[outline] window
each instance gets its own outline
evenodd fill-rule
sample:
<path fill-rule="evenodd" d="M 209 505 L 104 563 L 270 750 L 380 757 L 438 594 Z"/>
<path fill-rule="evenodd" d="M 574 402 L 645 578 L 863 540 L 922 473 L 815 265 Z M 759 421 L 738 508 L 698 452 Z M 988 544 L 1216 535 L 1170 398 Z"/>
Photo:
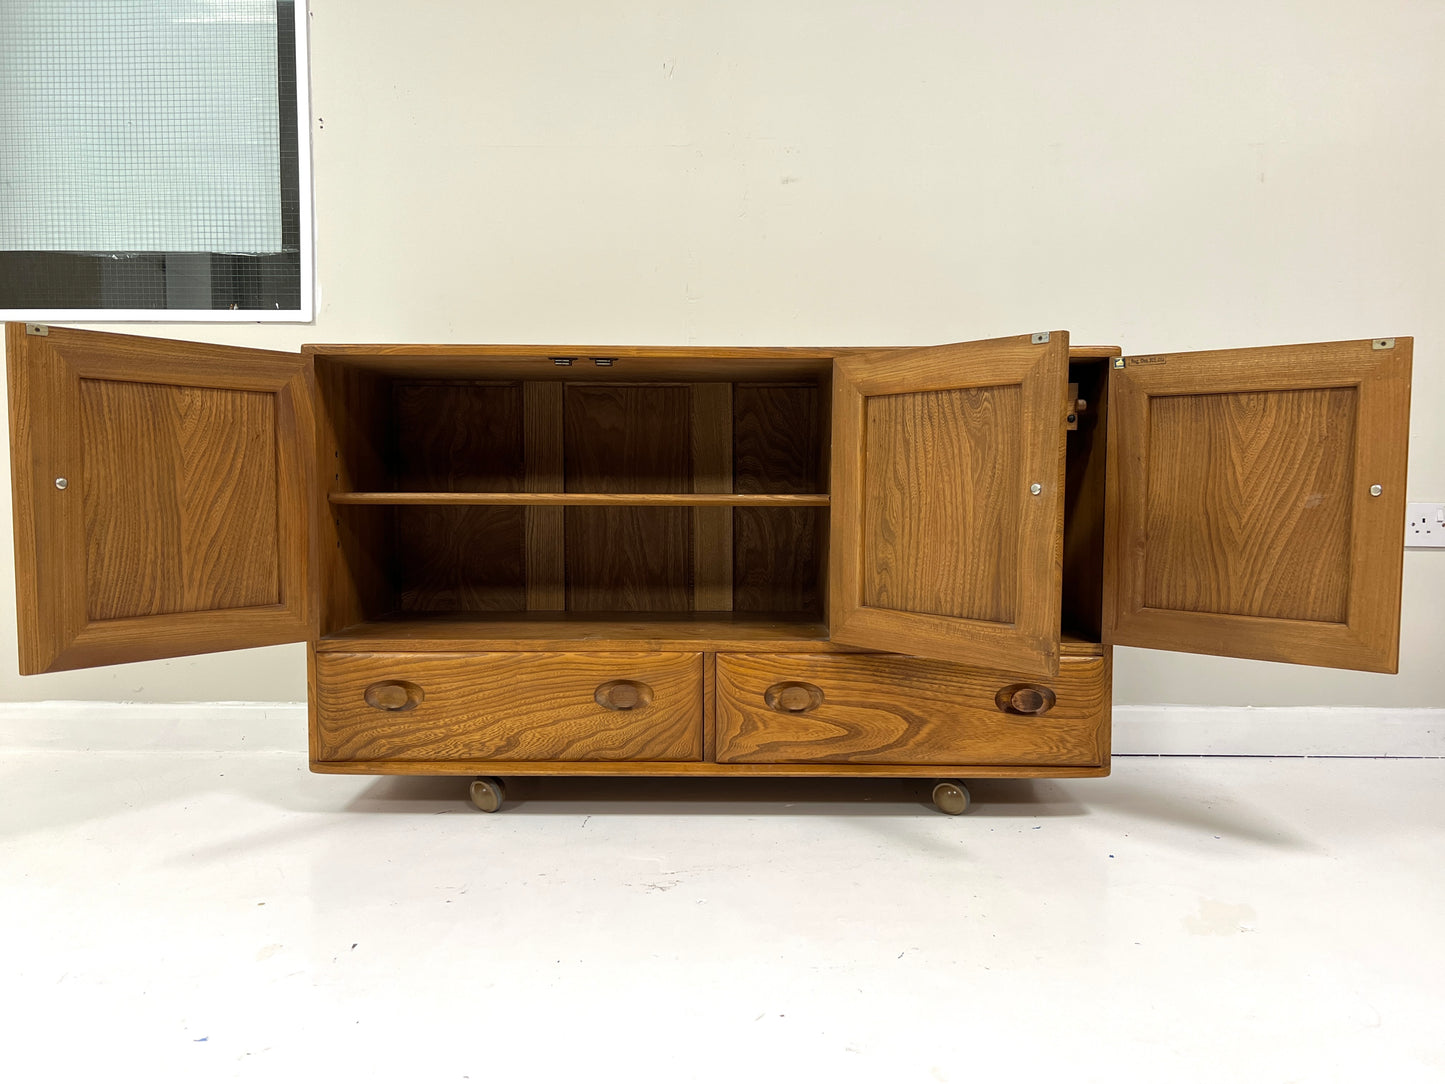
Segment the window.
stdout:
<path fill-rule="evenodd" d="M 308 109 L 305 97 L 305 4 L 272 0 L 6 0 L 0 7 L 0 316 L 19 319 L 311 320 L 312 279 Z"/>

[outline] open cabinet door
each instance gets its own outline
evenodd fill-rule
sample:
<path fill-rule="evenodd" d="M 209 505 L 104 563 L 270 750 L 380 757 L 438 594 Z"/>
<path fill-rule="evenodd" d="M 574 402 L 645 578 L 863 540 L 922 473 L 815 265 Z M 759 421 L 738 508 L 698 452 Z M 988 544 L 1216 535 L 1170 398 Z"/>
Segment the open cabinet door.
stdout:
<path fill-rule="evenodd" d="M 1110 373 L 1108 497 L 1104 637 L 1109 643 L 1390 673 L 1397 671 L 1412 339 L 1400 338 L 1121 358 Z"/>
<path fill-rule="evenodd" d="M 1068 336 L 1057 332 L 922 349 L 848 355 L 835 360 L 829 608 L 831 638 L 843 644 L 1043 675 L 1057 674 L 1058 662 Z"/>
<path fill-rule="evenodd" d="M 300 355 L 10 323 L 7 336 L 20 671 L 28 674 L 306 640 L 310 629 L 308 567 L 313 428 L 307 370 Z"/>

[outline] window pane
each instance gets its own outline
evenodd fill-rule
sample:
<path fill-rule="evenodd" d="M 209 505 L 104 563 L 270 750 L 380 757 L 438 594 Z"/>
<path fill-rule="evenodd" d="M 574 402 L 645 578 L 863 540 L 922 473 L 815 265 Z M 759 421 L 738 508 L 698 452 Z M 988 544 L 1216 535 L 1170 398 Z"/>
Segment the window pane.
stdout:
<path fill-rule="evenodd" d="M 0 308 L 298 309 L 300 249 L 294 3 L 258 0 L 6 0 L 0 4 Z"/>

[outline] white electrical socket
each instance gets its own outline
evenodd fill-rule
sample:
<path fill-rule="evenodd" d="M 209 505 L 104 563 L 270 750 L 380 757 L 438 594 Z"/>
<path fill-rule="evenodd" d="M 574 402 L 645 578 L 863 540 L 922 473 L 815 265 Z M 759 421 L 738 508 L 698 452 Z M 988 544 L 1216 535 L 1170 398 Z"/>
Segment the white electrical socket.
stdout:
<path fill-rule="evenodd" d="M 1408 503 L 1405 542 L 1405 548 L 1445 548 L 1445 503 Z"/>

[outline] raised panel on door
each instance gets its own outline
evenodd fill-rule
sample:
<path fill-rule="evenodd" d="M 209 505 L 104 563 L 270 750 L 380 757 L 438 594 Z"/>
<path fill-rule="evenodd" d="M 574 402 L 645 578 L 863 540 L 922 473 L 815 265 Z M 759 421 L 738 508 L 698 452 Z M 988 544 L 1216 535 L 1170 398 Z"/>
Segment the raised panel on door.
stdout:
<path fill-rule="evenodd" d="M 20 672 L 55 671 L 305 640 L 310 633 L 308 568 L 313 429 L 307 372 L 299 355 L 12 323 L 7 330 Z"/>
<path fill-rule="evenodd" d="M 1054 675 L 1058 666 L 1068 336 L 1064 331 L 922 349 L 848 355 L 835 361 L 832 475 L 832 539 L 829 598 L 831 638 L 840 643 L 982 666 Z"/>
<path fill-rule="evenodd" d="M 1108 508 L 1104 637 L 1114 643 L 1227 656 L 1386 672 L 1397 670 L 1412 339 L 1398 338 L 1133 357 L 1116 360 L 1110 383 Z"/>

